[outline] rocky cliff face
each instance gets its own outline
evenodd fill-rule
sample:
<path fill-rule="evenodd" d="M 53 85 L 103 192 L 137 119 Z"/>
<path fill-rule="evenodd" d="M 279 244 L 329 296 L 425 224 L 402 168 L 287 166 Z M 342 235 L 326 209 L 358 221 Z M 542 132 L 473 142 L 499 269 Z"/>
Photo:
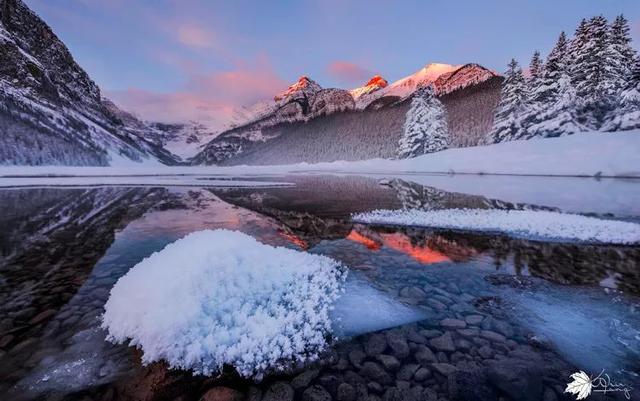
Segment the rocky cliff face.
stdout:
<path fill-rule="evenodd" d="M 450 134 L 454 147 L 475 145 L 491 128 L 494 112 L 500 98 L 501 77 L 489 70 L 475 64 L 460 66 L 451 66 L 443 64 L 430 64 L 419 71 L 390 85 L 380 76 L 373 77 L 365 86 L 348 91 L 337 89 L 323 89 L 308 77 L 303 77 L 275 99 L 274 109 L 260 118 L 222 133 L 207 145 L 191 162 L 198 164 L 271 164 L 344 160 L 358 160 L 372 158 L 396 158 L 398 143 L 410 101 L 416 89 L 425 85 L 433 85 L 446 108 Z"/>
<path fill-rule="evenodd" d="M 0 130 L 3 134 L 0 138 L 0 164 L 33 164 L 106 165 L 123 161 L 158 161 L 169 164 L 176 162 L 173 155 L 145 138 L 148 126 L 129 115 L 124 119 L 115 105 L 102 99 L 99 88 L 75 61 L 66 47 L 46 24 L 20 0 L 0 0 Z"/>

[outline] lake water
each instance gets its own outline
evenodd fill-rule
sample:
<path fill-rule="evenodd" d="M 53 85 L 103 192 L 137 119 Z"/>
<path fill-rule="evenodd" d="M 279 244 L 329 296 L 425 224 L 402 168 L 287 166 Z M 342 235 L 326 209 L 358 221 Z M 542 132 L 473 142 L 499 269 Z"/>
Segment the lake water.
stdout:
<path fill-rule="evenodd" d="M 563 393 L 572 373 L 582 370 L 595 377 L 603 371 L 634 399 L 640 399 L 640 247 L 535 241 L 503 235 L 458 232 L 411 227 L 371 226 L 351 223 L 350 214 L 377 209 L 491 208 L 564 211 L 611 219 L 640 221 L 640 182 L 632 180 L 414 175 L 394 178 L 380 185 L 378 177 L 298 175 L 277 178 L 294 186 L 273 188 L 155 187 L 46 188 L 0 189 L 0 395 L 2 400 L 196 400 L 209 391 L 208 399 L 230 399 L 241 394 L 252 400 L 424 400 L 543 400 L 575 399 Z M 113 284 L 143 258 L 193 231 L 218 228 L 239 230 L 265 243 L 330 256 L 350 268 L 344 291 L 332 313 L 335 339 L 321 360 L 308 366 L 295 366 L 257 382 L 238 377 L 230 368 L 215 378 L 197 376 L 157 363 L 142 367 L 138 349 L 106 342 L 99 320 Z M 626 399 L 624 391 L 603 393 L 594 391 L 588 399 Z"/>

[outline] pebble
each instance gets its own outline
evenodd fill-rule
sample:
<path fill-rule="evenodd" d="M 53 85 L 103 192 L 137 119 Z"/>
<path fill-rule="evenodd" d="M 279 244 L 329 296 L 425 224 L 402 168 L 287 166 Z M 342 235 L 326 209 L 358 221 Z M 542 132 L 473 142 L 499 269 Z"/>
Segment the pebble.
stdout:
<path fill-rule="evenodd" d="M 400 294 L 401 297 L 410 298 L 416 299 L 414 298 L 422 299 L 426 298 L 427 294 L 421 288 L 414 286 L 408 286 L 410 287 L 405 287 L 401 289 Z"/>
<path fill-rule="evenodd" d="M 387 342 L 389 346 L 393 351 L 394 355 L 395 356 L 400 359 L 406 358 L 409 355 L 410 351 L 406 338 L 398 331 L 388 331 L 387 334 Z"/>
<path fill-rule="evenodd" d="M 385 336 L 381 334 L 372 334 L 367 340 L 364 345 L 364 350 L 367 355 L 372 357 L 380 354 L 386 350 L 387 344 Z"/>
<path fill-rule="evenodd" d="M 446 363 L 434 363 L 432 365 L 435 370 L 441 374 L 445 376 L 449 376 L 457 371 L 456 367 L 450 364 Z"/>
<path fill-rule="evenodd" d="M 476 325 L 482 322 L 482 321 L 484 317 L 481 315 L 468 315 L 470 316 L 466 316 L 465 319 L 466 323 L 470 324 L 471 325 Z"/>
<path fill-rule="evenodd" d="M 490 340 L 490 341 L 501 342 L 506 340 L 506 337 L 501 334 L 488 330 L 481 330 L 480 335 L 484 338 Z"/>
<path fill-rule="evenodd" d="M 409 381 L 413 378 L 414 374 L 418 369 L 421 366 L 417 364 L 409 364 L 402 366 L 396 376 L 399 380 Z"/>
<path fill-rule="evenodd" d="M 460 329 L 456 331 L 463 336 L 468 337 L 475 337 L 479 335 L 480 334 L 480 330 L 476 328 L 469 328 L 465 329 Z"/>
<path fill-rule="evenodd" d="M 244 400 L 243 394 L 238 391 L 231 388 L 221 386 L 219 387 L 215 387 L 207 391 L 200 399 L 200 401 L 240 401 Z"/>
<path fill-rule="evenodd" d="M 318 370 L 309 370 L 300 374 L 294 378 L 291 382 L 292 387 L 295 389 L 299 389 L 303 388 L 308 387 L 311 382 L 318 376 L 319 372 Z"/>
<path fill-rule="evenodd" d="M 363 362 L 363 366 L 360 372 L 361 375 L 368 378 L 381 384 L 388 384 L 391 382 L 391 378 L 379 364 L 369 361 Z"/>
<path fill-rule="evenodd" d="M 478 349 L 478 352 L 482 358 L 487 359 L 491 358 L 493 356 L 493 352 L 491 348 L 488 346 L 483 346 Z"/>
<path fill-rule="evenodd" d="M 262 401 L 293 401 L 294 397 L 294 391 L 292 387 L 288 384 L 284 382 L 277 382 L 269 387 L 265 393 Z"/>
<path fill-rule="evenodd" d="M 350 352 L 349 352 L 348 356 L 350 361 L 355 367 L 360 368 L 361 366 L 362 361 L 366 358 L 366 354 L 363 351 L 359 350 L 354 350 Z"/>
<path fill-rule="evenodd" d="M 419 334 L 429 339 L 432 338 L 437 337 L 443 334 L 441 331 L 437 330 L 421 330 L 420 329 Z"/>
<path fill-rule="evenodd" d="M 434 353 L 426 346 L 421 346 L 415 354 L 415 358 L 420 364 L 424 366 L 428 366 L 428 364 L 433 362 L 437 362 L 437 359 Z"/>
<path fill-rule="evenodd" d="M 315 385 L 308 388 L 303 392 L 302 399 L 304 401 L 331 401 L 332 398 L 328 391 L 323 387 L 319 385 Z"/>
<path fill-rule="evenodd" d="M 429 369 L 422 367 L 421 366 L 414 374 L 414 378 L 416 381 L 420 381 L 420 382 L 425 380 L 431 376 L 431 373 Z"/>
<path fill-rule="evenodd" d="M 336 399 L 339 401 L 354 401 L 357 395 L 355 387 L 347 383 L 343 383 L 338 386 Z"/>
<path fill-rule="evenodd" d="M 395 371 L 399 369 L 401 364 L 400 363 L 397 358 L 394 357 L 394 356 L 383 354 L 377 356 L 377 358 L 382 364 L 385 368 L 387 370 L 391 371 Z"/>
<path fill-rule="evenodd" d="M 466 322 L 458 319 L 447 318 L 440 321 L 440 326 L 450 329 L 463 329 L 467 326 Z"/>
<path fill-rule="evenodd" d="M 449 331 L 443 335 L 439 337 L 434 338 L 430 340 L 430 345 L 431 345 L 438 350 L 451 352 L 455 350 L 455 348 L 452 337 L 451 333 Z"/>

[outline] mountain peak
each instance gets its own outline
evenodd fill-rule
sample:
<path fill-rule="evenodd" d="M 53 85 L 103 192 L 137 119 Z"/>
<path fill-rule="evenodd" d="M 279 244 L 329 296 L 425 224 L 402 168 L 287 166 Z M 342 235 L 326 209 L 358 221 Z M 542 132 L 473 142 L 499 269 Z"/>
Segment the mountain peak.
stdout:
<path fill-rule="evenodd" d="M 383 88 L 387 86 L 389 84 L 388 83 L 384 78 L 379 75 L 374 75 L 365 85 L 365 86 L 370 87 L 374 86 L 379 88 Z"/>
<path fill-rule="evenodd" d="M 364 95 L 384 88 L 388 86 L 388 82 L 383 78 L 379 75 L 374 75 L 364 86 L 357 88 L 353 89 L 349 91 L 354 99 L 357 99 Z"/>
<path fill-rule="evenodd" d="M 274 99 L 276 101 L 280 101 L 288 98 L 295 94 L 304 93 L 313 93 L 317 92 L 323 88 L 316 82 L 307 76 L 303 75 L 298 80 L 298 81 L 291 85 L 283 92 L 275 96 Z"/>

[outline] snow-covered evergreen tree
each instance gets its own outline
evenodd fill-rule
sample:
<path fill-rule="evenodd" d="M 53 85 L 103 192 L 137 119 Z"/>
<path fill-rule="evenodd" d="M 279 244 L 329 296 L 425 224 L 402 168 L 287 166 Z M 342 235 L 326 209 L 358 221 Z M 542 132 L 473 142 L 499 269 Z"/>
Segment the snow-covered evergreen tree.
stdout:
<path fill-rule="evenodd" d="M 578 122 L 576 105 L 577 101 L 577 97 L 576 92 L 567 73 L 562 72 L 557 82 L 557 95 L 553 98 L 548 98 L 543 104 L 544 106 L 537 107 L 537 113 L 536 117 L 527 128 L 527 138 L 540 137 L 555 137 L 573 134 L 586 131 L 586 128 Z"/>
<path fill-rule="evenodd" d="M 570 80 L 568 68 L 568 52 L 566 35 L 562 32 L 547 59 L 541 72 L 538 86 L 532 95 L 531 110 L 526 119 L 527 139 L 535 137 L 554 137 L 573 134 L 587 129 L 578 122 L 577 109 L 578 102 L 575 90 Z"/>
<path fill-rule="evenodd" d="M 527 97 L 527 83 L 524 77 L 522 70 L 516 60 L 512 59 L 505 74 L 505 79 L 502 85 L 501 99 L 494 120 L 494 125 L 485 142 L 488 143 L 495 143 L 518 139 L 525 134 L 522 124 L 522 119 L 523 115 L 526 111 Z"/>
<path fill-rule="evenodd" d="M 413 157 L 427 153 L 436 152 L 447 148 L 449 142 L 447 125 L 444 107 L 441 102 L 437 99 L 431 86 L 417 90 L 411 102 L 411 106 L 406 116 L 404 127 L 404 131 L 399 143 L 398 154 L 400 158 L 404 158 Z"/>
<path fill-rule="evenodd" d="M 562 31 L 554 47 L 548 56 L 542 70 L 538 86 L 532 96 L 534 102 L 542 104 L 554 102 L 559 92 L 559 84 L 560 78 L 564 73 L 568 73 L 567 69 L 568 55 L 568 45 L 565 33 Z"/>
<path fill-rule="evenodd" d="M 634 61 L 630 76 L 624 89 L 619 96 L 619 101 L 616 108 L 612 112 L 608 120 L 603 126 L 603 130 L 607 131 L 630 130 L 628 129 L 640 128 L 640 55 Z"/>
<path fill-rule="evenodd" d="M 626 88 L 629 79 L 632 71 L 635 56 L 635 52 L 631 45 L 630 31 L 627 19 L 622 15 L 620 15 L 611 23 L 609 45 L 610 49 L 610 59 L 614 89 L 618 92 Z"/>
<path fill-rule="evenodd" d="M 606 19 L 602 16 L 597 16 L 580 24 L 570 49 L 570 73 L 571 81 L 576 90 L 577 97 L 581 101 L 579 106 L 579 118 L 581 123 L 593 129 L 598 129 L 614 103 L 616 92 L 612 63 L 612 52 L 609 42 L 609 28 Z"/>
<path fill-rule="evenodd" d="M 529 82 L 534 82 L 539 79 L 542 72 L 542 60 L 540 57 L 540 52 L 536 50 L 531 58 L 531 62 L 529 64 Z"/>

